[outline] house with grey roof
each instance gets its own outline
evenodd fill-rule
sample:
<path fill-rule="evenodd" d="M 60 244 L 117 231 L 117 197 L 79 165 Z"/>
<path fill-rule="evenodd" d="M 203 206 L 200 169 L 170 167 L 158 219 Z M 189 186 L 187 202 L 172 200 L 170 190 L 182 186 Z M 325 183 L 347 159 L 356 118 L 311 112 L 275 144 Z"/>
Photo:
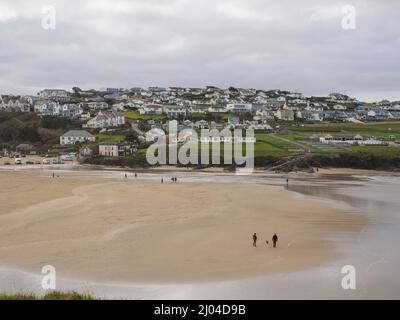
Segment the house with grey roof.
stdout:
<path fill-rule="evenodd" d="M 82 130 L 71 130 L 60 136 L 60 144 L 63 145 L 73 145 L 77 143 L 88 142 L 95 142 L 96 138 L 93 135 L 86 131 Z"/>
<path fill-rule="evenodd" d="M 88 121 L 84 126 L 84 127 L 89 128 L 102 128 L 117 127 L 125 124 L 125 118 L 122 113 L 111 111 L 113 112 L 104 112 L 100 111 L 96 116 Z"/>

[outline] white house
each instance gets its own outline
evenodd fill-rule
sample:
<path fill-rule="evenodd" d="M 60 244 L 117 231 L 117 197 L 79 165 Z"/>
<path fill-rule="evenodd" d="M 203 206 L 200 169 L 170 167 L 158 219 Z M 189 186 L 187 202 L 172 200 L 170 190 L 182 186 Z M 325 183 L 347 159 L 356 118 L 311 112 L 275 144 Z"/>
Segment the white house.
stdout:
<path fill-rule="evenodd" d="M 144 105 L 138 108 L 138 110 L 140 115 L 161 115 L 163 112 L 163 107 L 159 105 Z"/>
<path fill-rule="evenodd" d="M 235 103 L 233 104 L 227 104 L 226 110 L 230 112 L 237 113 L 250 113 L 252 109 L 252 104 L 239 103 Z"/>
<path fill-rule="evenodd" d="M 377 140 L 375 138 L 371 138 L 365 139 L 361 136 L 360 135 L 350 136 L 337 136 L 327 135 L 323 137 L 320 137 L 320 142 L 326 144 L 332 144 L 357 145 L 355 144 L 362 145 L 380 145 L 384 144 L 383 141 Z"/>
<path fill-rule="evenodd" d="M 117 127 L 125 124 L 125 117 L 120 113 L 112 111 L 113 112 L 104 112 L 100 111 L 96 116 L 88 121 L 83 127 L 90 128 L 102 128 Z"/>
<path fill-rule="evenodd" d="M 165 106 L 164 109 L 164 113 L 167 114 L 168 117 L 172 117 L 175 118 L 181 116 L 185 116 L 186 114 L 186 107 L 179 106 L 173 105 L 169 105 L 171 106 Z"/>
<path fill-rule="evenodd" d="M 337 104 L 333 106 L 334 111 L 335 110 L 339 110 L 344 111 L 342 110 L 347 110 L 347 107 L 339 104 Z"/>
<path fill-rule="evenodd" d="M 87 104 L 88 108 L 95 110 L 103 110 L 108 109 L 111 107 L 105 102 L 99 101 L 97 102 L 88 102 Z"/>
<path fill-rule="evenodd" d="M 86 142 L 95 142 L 96 138 L 93 135 L 86 131 L 82 130 L 71 130 L 63 134 L 60 138 L 60 144 L 63 145 L 73 145 L 77 143 Z"/>

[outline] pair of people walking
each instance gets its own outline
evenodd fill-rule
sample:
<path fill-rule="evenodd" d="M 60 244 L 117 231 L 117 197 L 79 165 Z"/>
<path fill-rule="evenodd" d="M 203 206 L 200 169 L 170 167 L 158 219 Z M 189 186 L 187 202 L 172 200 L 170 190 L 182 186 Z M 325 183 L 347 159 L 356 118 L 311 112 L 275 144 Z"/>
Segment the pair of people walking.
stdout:
<path fill-rule="evenodd" d="M 275 233 L 272 238 L 273 247 L 276 248 L 276 246 L 278 241 L 278 237 L 276 233 Z M 253 247 L 256 247 L 257 246 L 257 242 L 258 238 L 256 233 L 254 233 L 253 236 Z M 266 241 L 267 244 L 270 244 L 268 243 L 270 242 Z"/>

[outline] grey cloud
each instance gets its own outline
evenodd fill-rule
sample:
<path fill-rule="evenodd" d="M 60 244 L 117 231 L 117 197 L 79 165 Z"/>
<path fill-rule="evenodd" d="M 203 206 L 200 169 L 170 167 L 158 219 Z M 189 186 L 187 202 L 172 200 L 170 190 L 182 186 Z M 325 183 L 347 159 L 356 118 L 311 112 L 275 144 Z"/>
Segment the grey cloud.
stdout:
<path fill-rule="evenodd" d="M 269 89 L 278 88 L 303 91 L 308 94 L 326 94 L 332 91 L 338 91 L 368 99 L 383 98 L 400 99 L 400 68 L 397 62 L 400 51 L 400 22 L 396 16 L 400 9 L 400 3 L 395 0 L 378 1 L 366 0 L 351 0 L 357 11 L 357 29 L 346 31 L 341 28 L 341 8 L 349 2 L 333 0 L 323 4 L 316 0 L 297 1 L 225 0 L 202 0 L 198 1 L 180 0 L 143 0 L 139 1 L 83 0 L 74 5 L 70 1 L 62 0 L 47 1 L 0 0 L 0 92 L 33 93 L 42 87 L 61 87 L 70 88 L 75 85 L 87 88 L 95 88 L 101 86 L 116 86 L 123 87 L 157 85 L 203 86 L 207 85 L 252 87 Z M 57 30 L 47 31 L 41 28 L 41 5 L 53 4 L 57 11 Z"/>

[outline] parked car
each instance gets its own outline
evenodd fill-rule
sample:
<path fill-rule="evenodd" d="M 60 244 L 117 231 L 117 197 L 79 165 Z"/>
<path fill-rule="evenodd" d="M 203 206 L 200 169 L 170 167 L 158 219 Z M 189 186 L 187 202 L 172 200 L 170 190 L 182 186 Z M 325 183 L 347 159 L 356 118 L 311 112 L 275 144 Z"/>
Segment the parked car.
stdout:
<path fill-rule="evenodd" d="M 34 165 L 34 161 L 28 160 L 26 162 L 27 165 Z"/>
<path fill-rule="evenodd" d="M 45 165 L 49 165 L 50 163 L 51 162 L 47 159 L 43 159 L 42 164 Z"/>
<path fill-rule="evenodd" d="M 10 165 L 12 164 L 8 161 L 3 164 L 5 165 Z"/>

